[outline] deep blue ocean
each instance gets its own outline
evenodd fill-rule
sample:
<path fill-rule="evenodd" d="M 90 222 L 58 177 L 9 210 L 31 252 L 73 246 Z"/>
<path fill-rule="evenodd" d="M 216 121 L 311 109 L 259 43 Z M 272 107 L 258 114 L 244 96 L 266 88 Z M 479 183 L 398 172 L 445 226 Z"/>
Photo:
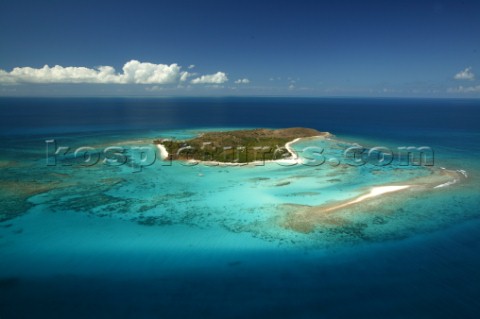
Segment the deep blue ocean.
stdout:
<path fill-rule="evenodd" d="M 0 98 L 0 256 L 0 318 L 440 318 L 477 318 L 480 306 L 480 100 L 443 99 L 267 98 L 233 98 Z M 181 176 L 181 167 L 170 171 L 150 168 L 139 174 L 108 168 L 78 169 L 66 166 L 55 169 L 45 166 L 45 140 L 53 139 L 70 146 L 91 145 L 96 146 L 135 140 L 149 140 L 162 135 L 184 136 L 196 131 L 259 127 L 272 128 L 307 127 L 330 132 L 341 140 L 395 148 L 401 146 L 428 146 L 435 150 L 435 165 L 469 172 L 464 182 L 444 188 L 439 193 L 417 194 L 388 203 L 381 209 L 361 212 L 363 220 L 331 232 L 320 230 L 307 236 L 280 229 L 271 219 L 260 220 L 263 213 L 275 215 L 277 205 L 290 195 L 264 186 L 257 175 L 236 168 L 215 171 L 199 168 L 189 178 Z M 191 179 L 201 177 L 219 185 L 220 196 L 204 190 L 206 184 Z M 148 219 L 150 212 L 170 214 L 168 219 Z M 281 179 L 289 178 L 284 171 L 270 170 Z M 245 212 L 251 212 L 245 219 L 235 219 Z M 255 179 L 252 187 L 244 181 Z M 258 189 L 258 201 L 252 198 Z M 356 179 L 368 178 L 359 174 Z"/>
<path fill-rule="evenodd" d="M 173 129 L 197 127 L 284 127 L 297 126 L 310 127 L 339 134 L 367 134 L 373 136 L 382 136 L 407 135 L 424 131 L 447 130 L 457 132 L 478 132 L 479 100 L 443 99 L 409 99 L 299 98 L 235 98 L 178 98 L 174 99 L 124 98 L 0 98 L 0 104 L 2 115 L 0 122 L 2 135 L 15 134 L 19 135 L 54 132 L 110 131 L 115 130 L 125 131 L 155 129 Z"/>

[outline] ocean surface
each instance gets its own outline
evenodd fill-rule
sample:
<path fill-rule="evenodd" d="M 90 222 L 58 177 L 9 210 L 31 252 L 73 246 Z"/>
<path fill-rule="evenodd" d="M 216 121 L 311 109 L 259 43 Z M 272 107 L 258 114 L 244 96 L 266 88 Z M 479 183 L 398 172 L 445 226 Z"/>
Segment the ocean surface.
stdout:
<path fill-rule="evenodd" d="M 233 98 L 0 98 L 0 318 L 416 318 L 477 318 L 480 308 L 480 100 L 447 99 Z M 204 132 L 254 128 L 307 127 L 334 134 L 331 138 L 314 138 L 291 144 L 301 159 L 231 166 L 161 160 L 154 139 L 188 139 Z M 426 147 L 432 151 L 432 165 L 407 165 L 393 155 L 391 162 L 373 154 L 360 164 L 344 154 L 346 149 L 382 147 L 396 154 L 401 147 Z M 406 190 L 390 193 L 325 214 L 317 207 L 334 207 L 369 193 L 373 186 L 414 185 Z M 123 152 L 112 157 L 112 147 Z M 304 150 L 317 149 L 313 155 Z"/>

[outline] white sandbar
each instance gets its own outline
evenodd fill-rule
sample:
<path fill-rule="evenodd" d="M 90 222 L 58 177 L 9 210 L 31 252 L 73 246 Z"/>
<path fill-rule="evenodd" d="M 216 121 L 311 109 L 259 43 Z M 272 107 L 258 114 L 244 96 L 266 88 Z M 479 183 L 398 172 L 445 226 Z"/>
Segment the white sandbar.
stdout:
<path fill-rule="evenodd" d="M 384 194 L 398 191 L 406 189 L 412 186 L 410 185 L 400 185 L 396 186 L 380 186 L 371 188 L 370 192 L 367 194 L 360 196 L 353 200 L 348 202 L 331 207 L 325 210 L 329 211 L 345 207 L 354 204 L 361 202 L 367 199 L 379 196 Z"/>

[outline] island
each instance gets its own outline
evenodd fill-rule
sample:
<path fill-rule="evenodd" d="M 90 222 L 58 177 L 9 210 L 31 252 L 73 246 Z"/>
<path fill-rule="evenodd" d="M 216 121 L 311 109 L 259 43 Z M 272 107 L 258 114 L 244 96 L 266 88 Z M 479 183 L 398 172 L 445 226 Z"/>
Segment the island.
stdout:
<path fill-rule="evenodd" d="M 328 137 L 331 133 L 323 132 L 310 128 L 294 127 L 295 128 L 273 129 L 259 128 L 255 129 L 212 132 L 203 133 L 194 138 L 187 140 L 158 139 L 153 142 L 159 149 L 163 159 L 180 160 L 212 161 L 222 163 L 231 163 L 244 164 L 258 161 L 277 160 L 296 156 L 288 145 L 301 138 L 318 137 Z"/>

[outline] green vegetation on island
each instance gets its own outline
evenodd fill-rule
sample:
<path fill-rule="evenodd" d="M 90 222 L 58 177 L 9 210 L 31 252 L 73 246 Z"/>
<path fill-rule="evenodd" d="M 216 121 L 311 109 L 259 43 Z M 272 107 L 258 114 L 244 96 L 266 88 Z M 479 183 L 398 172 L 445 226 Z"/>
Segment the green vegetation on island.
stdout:
<path fill-rule="evenodd" d="M 284 146 L 289 142 L 298 138 L 303 138 L 317 136 L 328 136 L 329 133 L 317 131 L 316 129 L 305 128 L 268 129 L 260 128 L 259 129 L 213 132 L 204 133 L 192 139 L 186 140 L 175 140 L 163 139 L 155 140 L 154 143 L 158 145 L 162 145 L 168 153 L 169 159 L 176 160 L 185 160 L 208 161 L 227 163 L 248 163 L 257 161 L 274 160 L 292 156 Z"/>

